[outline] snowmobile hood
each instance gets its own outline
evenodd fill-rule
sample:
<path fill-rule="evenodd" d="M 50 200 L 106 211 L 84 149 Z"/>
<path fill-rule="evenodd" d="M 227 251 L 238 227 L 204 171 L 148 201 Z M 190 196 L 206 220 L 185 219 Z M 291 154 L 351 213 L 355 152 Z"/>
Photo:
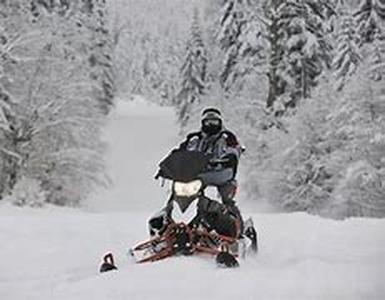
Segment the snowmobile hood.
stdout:
<path fill-rule="evenodd" d="M 179 202 L 175 201 L 176 202 L 173 206 L 172 212 L 171 213 L 171 217 L 174 222 L 179 223 L 189 224 L 195 219 L 198 214 L 199 198 L 194 198 L 196 199 L 191 199 L 186 203 Z"/>
<path fill-rule="evenodd" d="M 200 198 L 196 196 L 192 197 L 179 197 L 175 196 L 173 199 L 173 202 L 178 205 L 180 209 L 183 214 L 190 205 L 192 203 L 197 199 L 199 199 Z M 175 205 L 174 206 L 175 208 Z"/>

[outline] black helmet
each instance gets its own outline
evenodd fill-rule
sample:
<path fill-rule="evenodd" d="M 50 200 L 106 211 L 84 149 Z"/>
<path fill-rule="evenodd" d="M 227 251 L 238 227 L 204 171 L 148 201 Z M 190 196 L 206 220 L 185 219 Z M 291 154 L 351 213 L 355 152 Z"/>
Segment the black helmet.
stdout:
<path fill-rule="evenodd" d="M 214 135 L 218 133 L 222 130 L 222 119 L 221 112 L 216 108 L 209 107 L 211 108 L 206 108 L 202 113 L 201 126 L 202 124 L 202 132 L 203 132 L 209 135 Z"/>

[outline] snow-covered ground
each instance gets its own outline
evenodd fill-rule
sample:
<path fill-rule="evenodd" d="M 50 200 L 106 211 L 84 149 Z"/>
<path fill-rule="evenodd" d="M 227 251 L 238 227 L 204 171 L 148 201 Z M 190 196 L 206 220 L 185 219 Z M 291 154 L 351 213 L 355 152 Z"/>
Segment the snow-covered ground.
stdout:
<path fill-rule="evenodd" d="M 120 103 L 106 134 L 111 147 L 108 164 L 115 185 L 111 190 L 96 196 L 81 210 L 47 207 L 43 209 L 16 208 L 6 204 L 0 205 L 0 299 L 10 300 L 35 299 L 44 300 L 63 299 L 67 300 L 130 299 L 354 299 L 385 299 L 385 220 L 367 219 L 354 219 L 341 222 L 328 220 L 300 213 L 290 214 L 253 214 L 260 238 L 260 253 L 241 262 L 241 268 L 232 270 L 218 269 L 210 257 L 177 257 L 151 264 L 137 265 L 127 259 L 126 252 L 129 247 L 147 236 L 146 222 L 151 213 L 163 204 L 167 189 L 162 189 L 152 178 L 159 160 L 177 140 L 173 114 L 170 110 L 149 105 L 143 99 L 132 103 Z M 102 255 L 109 251 L 114 252 L 120 271 L 99 275 L 98 269 Z"/>
<path fill-rule="evenodd" d="M 162 205 L 167 193 L 167 189 L 161 187 L 159 183 L 154 178 L 158 163 L 178 141 L 174 114 L 172 110 L 151 104 L 137 96 L 134 101 L 126 102 L 118 102 L 116 110 L 113 114 L 112 119 L 106 131 L 106 140 L 110 146 L 107 164 L 113 184 L 112 190 L 102 191 L 86 204 L 92 211 L 128 211 L 137 210 L 154 211 Z"/>

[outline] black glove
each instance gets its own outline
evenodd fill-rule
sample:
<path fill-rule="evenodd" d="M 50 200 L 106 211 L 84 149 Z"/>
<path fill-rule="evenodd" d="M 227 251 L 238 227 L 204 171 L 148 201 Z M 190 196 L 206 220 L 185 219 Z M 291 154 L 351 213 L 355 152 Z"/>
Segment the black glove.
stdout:
<path fill-rule="evenodd" d="M 224 162 L 223 165 L 223 166 L 227 168 L 229 168 L 236 169 L 238 164 L 238 160 L 236 156 L 237 155 L 232 154 L 228 154 L 223 157 Z"/>

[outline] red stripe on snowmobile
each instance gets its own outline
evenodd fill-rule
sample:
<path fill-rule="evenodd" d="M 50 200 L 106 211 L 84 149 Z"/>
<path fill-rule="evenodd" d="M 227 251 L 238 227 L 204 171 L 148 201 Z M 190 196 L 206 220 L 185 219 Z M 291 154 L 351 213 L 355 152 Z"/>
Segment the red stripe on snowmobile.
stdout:
<path fill-rule="evenodd" d="M 186 230 L 186 231 L 189 236 L 191 241 L 197 240 L 197 242 L 192 245 L 192 253 L 204 253 L 212 255 L 216 255 L 221 252 L 217 247 L 226 243 L 227 246 L 237 242 L 236 238 L 220 235 L 213 232 L 209 232 L 205 229 L 198 229 L 194 228 L 192 229 L 183 223 L 179 224 L 174 224 L 170 225 L 162 235 L 162 236 L 151 239 L 138 245 L 132 249 L 133 252 L 137 251 L 152 250 L 157 245 L 165 242 L 165 248 L 141 260 L 137 261 L 137 263 L 141 263 L 158 261 L 176 254 L 176 253 L 173 247 L 175 242 L 175 230 L 182 229 Z M 240 223 L 238 223 L 236 228 L 240 230 Z"/>

